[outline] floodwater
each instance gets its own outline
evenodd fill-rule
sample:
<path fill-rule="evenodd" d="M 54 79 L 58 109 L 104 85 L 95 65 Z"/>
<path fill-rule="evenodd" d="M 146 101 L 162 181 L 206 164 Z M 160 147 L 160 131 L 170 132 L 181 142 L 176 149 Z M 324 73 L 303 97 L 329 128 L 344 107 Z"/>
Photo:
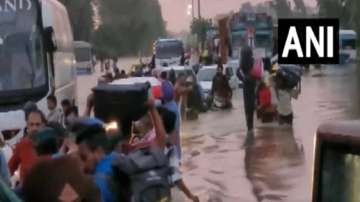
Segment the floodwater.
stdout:
<path fill-rule="evenodd" d="M 202 114 L 199 120 L 185 123 L 183 127 L 183 142 L 184 152 L 183 169 L 185 181 L 193 191 L 199 195 L 202 201 L 217 202 L 250 202 L 254 201 L 261 202 L 279 201 L 292 202 L 300 202 L 311 201 L 311 185 L 314 137 L 317 128 L 322 122 L 337 120 L 358 119 L 360 114 L 360 76 L 357 66 L 330 66 L 323 68 L 320 75 L 318 70 L 311 70 L 304 75 L 302 82 L 302 91 L 299 99 L 293 102 L 294 114 L 294 128 L 284 127 L 279 127 L 276 123 L 264 124 L 257 122 L 254 136 L 249 137 L 246 135 L 242 93 L 240 91 L 234 100 L 235 109 L 228 111 L 219 111 Z M 178 201 L 184 201 L 183 197 Z"/>
<path fill-rule="evenodd" d="M 276 123 L 264 124 L 257 122 L 254 136 L 247 136 L 244 116 L 242 92 L 238 90 L 235 94 L 234 103 L 234 109 L 226 111 L 212 111 L 200 115 L 198 120 L 184 123 L 182 129 L 182 138 L 183 152 L 182 169 L 185 182 L 193 192 L 199 196 L 201 201 L 208 202 L 273 202 L 277 201 L 292 202 L 303 202 L 310 201 L 311 195 L 311 183 L 313 155 L 314 135 L 320 123 L 335 120 L 357 119 L 360 115 L 360 69 L 354 66 L 334 66 L 324 67 L 320 75 L 318 70 L 311 69 L 302 79 L 302 91 L 299 99 L 293 101 L 294 115 L 294 128 L 279 127 Z M 82 76 L 78 78 L 79 86 L 78 90 L 80 107 L 81 112 L 85 104 L 86 97 L 96 82 L 96 78 L 100 73 L 90 76 Z M 175 191 L 174 202 L 188 201 L 181 193 Z M 135 61 L 135 59 L 125 59 L 125 64 Z"/>

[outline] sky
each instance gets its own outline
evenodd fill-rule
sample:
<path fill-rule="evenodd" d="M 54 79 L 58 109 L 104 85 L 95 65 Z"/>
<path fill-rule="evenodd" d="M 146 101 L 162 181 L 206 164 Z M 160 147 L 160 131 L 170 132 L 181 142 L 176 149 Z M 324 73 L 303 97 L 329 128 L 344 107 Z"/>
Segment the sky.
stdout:
<path fill-rule="evenodd" d="M 191 0 L 159 0 L 162 8 L 162 13 L 164 18 L 167 23 L 167 29 L 173 32 L 179 32 L 184 30 L 188 30 L 189 25 L 191 21 L 191 15 L 187 15 L 187 8 L 190 3 L 191 5 Z M 240 8 L 242 3 L 250 1 L 248 0 L 201 0 L 201 12 L 203 17 L 213 17 L 219 14 L 229 13 L 231 11 L 238 11 Z M 305 0 L 305 3 L 311 6 L 316 6 L 316 0 Z M 252 3 L 264 2 L 266 0 L 251 0 Z M 194 0 L 195 4 L 195 13 L 197 16 L 197 9 L 196 2 L 199 0 Z"/>

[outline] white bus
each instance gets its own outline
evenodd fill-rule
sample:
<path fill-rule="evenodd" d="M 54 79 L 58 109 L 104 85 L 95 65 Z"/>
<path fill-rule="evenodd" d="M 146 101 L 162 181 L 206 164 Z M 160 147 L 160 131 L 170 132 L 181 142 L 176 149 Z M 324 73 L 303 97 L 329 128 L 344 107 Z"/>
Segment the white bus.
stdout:
<path fill-rule="evenodd" d="M 183 66 L 184 60 L 184 46 L 182 41 L 177 39 L 158 39 L 154 44 L 155 65 L 159 68 L 171 66 L 179 66 L 179 65 Z"/>
<path fill-rule="evenodd" d="M 22 138 L 25 125 L 25 115 L 23 111 L 24 104 L 30 101 L 35 102 L 39 108 L 46 114 L 48 113 L 46 98 L 49 94 L 55 94 L 59 101 L 67 99 L 76 103 L 76 77 L 74 63 L 73 37 L 68 14 L 64 6 L 56 0 L 0 0 L 0 132 L 7 145 L 3 149 L 7 157 L 11 156 L 9 148 L 15 144 Z"/>
<path fill-rule="evenodd" d="M 75 51 L 76 65 L 76 69 L 78 74 L 81 74 L 86 73 L 90 74 L 94 73 L 95 69 L 94 68 L 93 57 L 92 50 L 92 46 L 90 43 L 82 41 L 76 41 L 74 44 Z"/>
<path fill-rule="evenodd" d="M 340 44 L 339 42 L 340 48 L 340 64 L 344 64 L 356 62 L 357 58 L 357 49 L 356 51 L 357 36 L 356 32 L 353 30 L 340 30 L 339 36 Z"/>

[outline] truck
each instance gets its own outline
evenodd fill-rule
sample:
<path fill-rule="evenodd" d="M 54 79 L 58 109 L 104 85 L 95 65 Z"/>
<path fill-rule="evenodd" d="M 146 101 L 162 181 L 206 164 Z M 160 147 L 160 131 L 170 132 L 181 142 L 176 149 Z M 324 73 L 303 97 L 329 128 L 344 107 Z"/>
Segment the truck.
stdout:
<path fill-rule="evenodd" d="M 24 134 L 25 122 L 25 115 L 22 109 L 27 102 L 32 101 L 46 114 L 48 113 L 47 104 L 47 96 L 53 94 L 60 100 L 67 99 L 76 104 L 76 82 L 75 61 L 73 43 L 73 36 L 68 14 L 66 8 L 56 0 L 16 0 L 12 1 L 4 0 L 0 0 L 0 108 L 0 134 L 7 145 L 2 148 L 7 159 L 13 154 L 11 148 L 20 141 Z"/>
<path fill-rule="evenodd" d="M 271 57 L 273 49 L 273 38 L 274 32 L 273 21 L 271 16 L 265 13 L 256 13 L 252 12 L 244 13 L 239 12 L 232 15 L 230 19 L 231 39 L 234 54 L 237 56 L 242 46 L 248 45 L 254 49 L 254 55 L 260 57 Z"/>

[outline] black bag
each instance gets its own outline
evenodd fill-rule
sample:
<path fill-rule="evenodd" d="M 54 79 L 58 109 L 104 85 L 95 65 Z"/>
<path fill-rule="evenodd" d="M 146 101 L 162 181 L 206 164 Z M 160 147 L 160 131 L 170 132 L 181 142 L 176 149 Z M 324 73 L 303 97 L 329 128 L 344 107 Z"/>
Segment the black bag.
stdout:
<path fill-rule="evenodd" d="M 296 87 L 299 83 L 301 80 L 301 72 L 300 72 L 296 69 L 295 68 L 293 69 L 289 67 L 287 68 L 284 67 L 279 69 L 277 74 L 285 80 L 286 84 L 285 88 L 286 87 L 288 89 L 292 89 Z"/>
<path fill-rule="evenodd" d="M 150 84 L 146 83 L 142 84 L 123 85 L 109 84 L 105 84 L 97 86 L 93 89 L 94 95 L 94 111 L 95 117 L 100 119 L 105 122 L 118 121 L 121 125 L 124 135 L 128 135 L 130 131 L 132 121 L 137 120 L 143 116 L 147 111 L 147 107 L 144 105 L 148 98 L 148 92 L 150 88 Z"/>
<path fill-rule="evenodd" d="M 143 150 L 139 150 L 128 155 L 124 155 L 120 157 L 117 163 L 117 167 L 121 172 L 126 174 L 129 176 L 131 184 L 131 202 L 171 202 L 171 189 L 170 176 L 172 172 L 169 164 L 169 160 L 162 150 L 157 150 L 145 149 Z"/>

